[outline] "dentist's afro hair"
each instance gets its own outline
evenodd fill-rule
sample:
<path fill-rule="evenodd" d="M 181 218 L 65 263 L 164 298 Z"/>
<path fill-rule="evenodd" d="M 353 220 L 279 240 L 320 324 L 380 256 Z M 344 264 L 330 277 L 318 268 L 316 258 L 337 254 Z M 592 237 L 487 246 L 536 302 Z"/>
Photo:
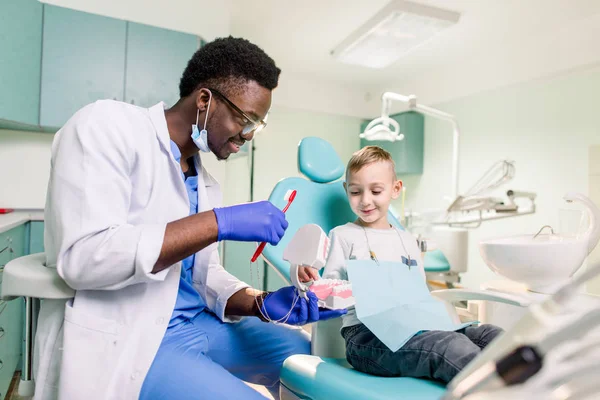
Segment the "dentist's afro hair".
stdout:
<path fill-rule="evenodd" d="M 274 60 L 267 55 L 261 48 L 244 39 L 229 37 L 219 38 L 207 44 L 195 52 L 184 71 L 179 85 L 180 97 L 187 97 L 200 87 L 213 87 L 227 94 L 231 94 L 237 90 L 245 83 L 252 80 L 257 82 L 261 86 L 267 89 L 272 90 L 277 87 L 279 75 L 281 71 L 275 64 Z"/>

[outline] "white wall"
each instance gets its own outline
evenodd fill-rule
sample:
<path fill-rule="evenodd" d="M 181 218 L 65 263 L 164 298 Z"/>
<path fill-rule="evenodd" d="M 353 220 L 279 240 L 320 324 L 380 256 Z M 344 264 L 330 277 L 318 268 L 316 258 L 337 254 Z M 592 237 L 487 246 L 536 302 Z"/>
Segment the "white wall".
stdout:
<path fill-rule="evenodd" d="M 558 209 L 569 208 L 561 198 L 568 191 L 588 192 L 588 152 L 590 146 L 600 144 L 600 117 L 597 98 L 600 91 L 600 66 L 548 79 L 534 81 L 478 94 L 436 106 L 456 116 L 461 127 L 459 192 L 466 192 L 495 161 L 506 158 L 516 161 L 516 178 L 499 191 L 500 195 L 509 188 L 537 192 L 537 212 L 533 215 L 488 222 L 470 232 L 469 271 L 465 276 L 464 284 L 475 287 L 484 281 L 497 278 L 485 265 L 479 255 L 478 242 L 489 237 L 534 233 L 546 223 L 558 228 Z M 404 178 L 407 189 L 407 205 L 417 210 L 443 207 L 442 196 L 451 193 L 451 136 L 447 124 L 427 118 L 426 123 L 424 172 L 422 176 Z"/>
<path fill-rule="evenodd" d="M 334 82 L 317 80 L 309 76 L 290 75 L 283 69 L 280 79 L 279 84 L 273 95 L 273 105 L 300 110 L 365 118 L 371 118 L 381 111 L 380 96 L 373 96 L 370 91 L 363 87 L 352 84 L 342 84 Z"/>
<path fill-rule="evenodd" d="M 228 0 L 213 1 L 203 0 L 181 0 L 159 1 L 135 0 L 40 0 L 40 2 L 106 16 L 155 26 L 198 35 L 209 41 L 217 37 L 227 36 L 230 31 L 230 5 Z"/>
<path fill-rule="evenodd" d="M 51 145 L 54 135 L 46 133 L 36 133 L 0 130 L 0 171 L 2 171 L 2 181 L 0 193 L 0 208 L 44 208 L 46 189 L 49 177 Z"/>

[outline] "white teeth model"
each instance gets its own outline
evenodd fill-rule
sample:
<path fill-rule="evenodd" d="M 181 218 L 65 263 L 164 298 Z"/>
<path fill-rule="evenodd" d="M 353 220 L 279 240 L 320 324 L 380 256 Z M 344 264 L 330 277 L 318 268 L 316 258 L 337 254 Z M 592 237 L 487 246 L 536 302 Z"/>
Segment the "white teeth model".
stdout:
<path fill-rule="evenodd" d="M 311 287 L 314 285 L 319 286 L 332 286 L 331 294 L 326 299 L 319 299 L 318 303 L 320 307 L 331 309 L 344 309 L 355 305 L 355 300 L 353 296 L 345 297 L 338 296 L 341 293 L 352 289 L 352 285 L 349 281 L 337 279 L 320 279 L 315 281 Z"/>

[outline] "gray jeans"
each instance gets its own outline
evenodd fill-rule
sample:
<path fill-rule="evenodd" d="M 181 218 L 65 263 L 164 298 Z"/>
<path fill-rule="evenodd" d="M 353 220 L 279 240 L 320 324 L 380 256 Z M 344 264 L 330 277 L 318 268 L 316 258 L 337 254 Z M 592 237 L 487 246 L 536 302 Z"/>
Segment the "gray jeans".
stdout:
<path fill-rule="evenodd" d="M 408 377 L 427 378 L 448 383 L 500 333 L 502 329 L 493 325 L 482 325 L 478 327 L 468 327 L 455 332 L 451 331 L 425 331 L 413 337 L 401 348 L 395 352 L 386 347 L 365 325 L 360 324 L 342 329 L 342 335 L 346 342 L 346 357 L 348 361 L 356 370 L 373 375 L 388 377 Z"/>

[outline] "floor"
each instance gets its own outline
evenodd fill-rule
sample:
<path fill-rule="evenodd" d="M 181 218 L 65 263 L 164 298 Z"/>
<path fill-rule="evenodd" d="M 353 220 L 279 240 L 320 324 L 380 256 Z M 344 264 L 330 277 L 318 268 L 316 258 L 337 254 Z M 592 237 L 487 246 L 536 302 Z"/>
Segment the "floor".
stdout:
<path fill-rule="evenodd" d="M 32 400 L 32 397 L 24 397 L 20 396 L 17 394 L 18 386 L 20 378 L 20 373 L 21 372 L 17 371 L 14 376 L 8 391 L 5 399 L 8 400 Z"/>
<path fill-rule="evenodd" d="M 18 383 L 20 378 L 20 374 L 21 373 L 17 372 L 14 377 L 6 397 L 6 400 L 32 400 L 32 397 L 22 397 L 17 394 Z M 262 386 L 255 385 L 251 384 L 247 384 L 263 395 L 268 399 L 274 400 L 269 392 Z"/>
<path fill-rule="evenodd" d="M 17 394 L 18 383 L 21 375 L 17 372 L 10 387 L 5 400 L 32 400 L 32 397 L 22 397 Z M 251 384 L 247 384 L 263 395 L 268 399 L 273 400 L 273 398 L 269 392 L 262 386 L 255 385 Z"/>
<path fill-rule="evenodd" d="M 262 386 L 255 385 L 251 384 L 247 384 L 250 386 L 267 398 L 273 400 L 273 398 L 269 392 Z"/>

